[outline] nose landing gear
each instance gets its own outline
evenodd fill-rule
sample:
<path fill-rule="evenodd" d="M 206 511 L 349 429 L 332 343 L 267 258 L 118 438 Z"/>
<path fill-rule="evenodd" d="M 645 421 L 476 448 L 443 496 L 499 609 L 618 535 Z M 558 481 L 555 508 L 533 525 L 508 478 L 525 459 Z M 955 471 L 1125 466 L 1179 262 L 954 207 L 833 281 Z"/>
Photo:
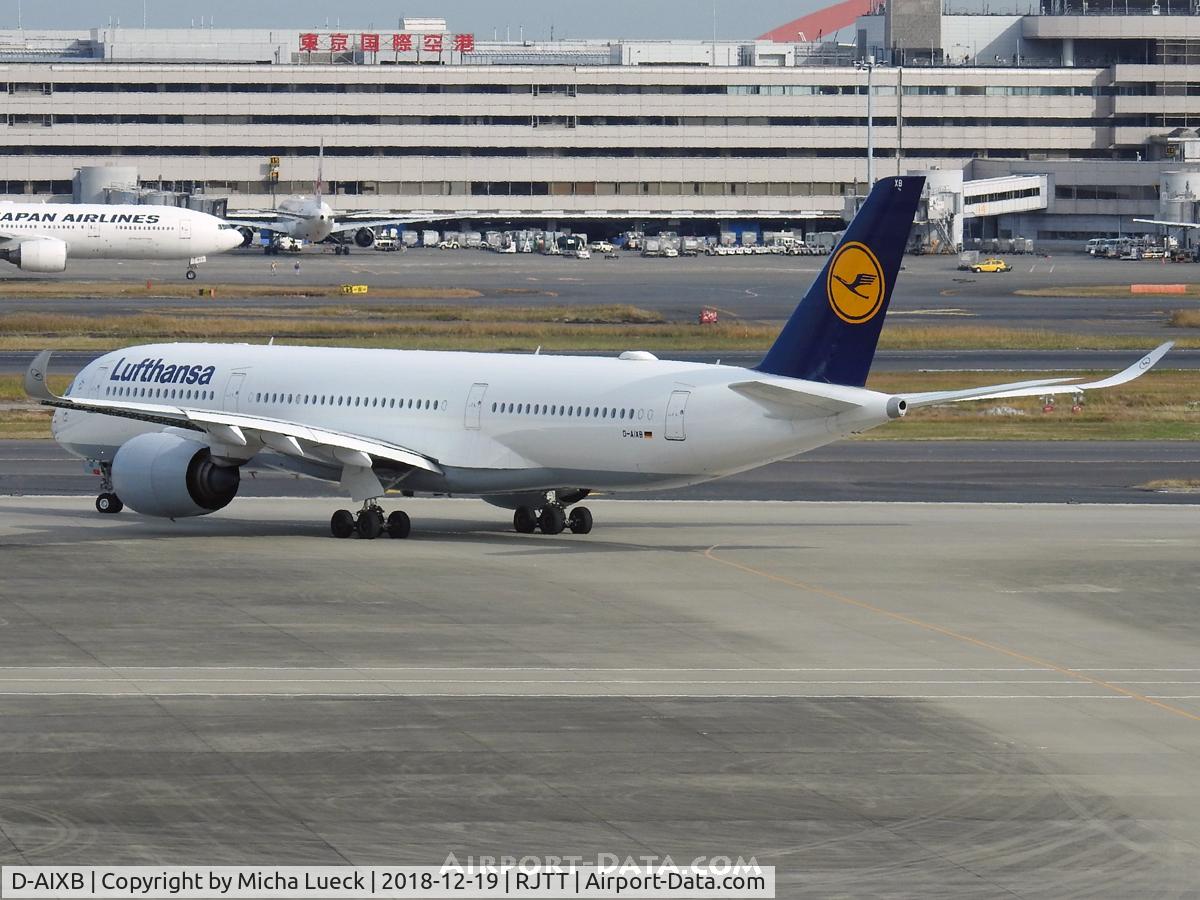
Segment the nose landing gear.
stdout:
<path fill-rule="evenodd" d="M 102 514 L 118 514 L 123 510 L 124 504 L 113 490 L 111 478 L 111 463 L 100 463 L 98 467 L 101 478 L 101 492 L 95 500 L 95 509 Z"/>

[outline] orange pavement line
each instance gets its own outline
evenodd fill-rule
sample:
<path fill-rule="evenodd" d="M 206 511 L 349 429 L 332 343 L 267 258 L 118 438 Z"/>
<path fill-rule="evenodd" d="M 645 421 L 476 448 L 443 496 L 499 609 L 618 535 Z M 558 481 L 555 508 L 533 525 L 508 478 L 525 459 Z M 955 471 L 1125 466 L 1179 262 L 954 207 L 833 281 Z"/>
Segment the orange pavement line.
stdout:
<path fill-rule="evenodd" d="M 1188 711 L 1110 682 L 1007 647 L 964 634 L 945 627 L 900 613 L 820 587 L 761 570 L 717 556 L 714 552 L 722 545 L 713 545 L 704 552 L 704 556 L 711 561 L 763 578 L 823 597 L 966 643 L 1051 670 L 1074 679 L 1147 704 L 1188 719 L 1200 722 L 1200 715 Z"/>

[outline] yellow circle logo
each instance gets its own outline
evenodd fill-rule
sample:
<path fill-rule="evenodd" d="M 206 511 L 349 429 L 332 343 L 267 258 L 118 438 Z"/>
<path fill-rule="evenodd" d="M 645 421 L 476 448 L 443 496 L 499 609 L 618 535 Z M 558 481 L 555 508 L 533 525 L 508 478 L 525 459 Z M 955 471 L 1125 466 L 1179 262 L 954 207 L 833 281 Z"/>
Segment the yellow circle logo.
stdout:
<path fill-rule="evenodd" d="M 881 266 L 876 256 L 867 246 L 859 242 L 850 242 L 840 248 L 830 264 L 827 279 L 827 294 L 833 311 L 844 321 L 851 324 L 860 324 L 870 321 L 881 309 L 885 292 L 885 282 Z"/>

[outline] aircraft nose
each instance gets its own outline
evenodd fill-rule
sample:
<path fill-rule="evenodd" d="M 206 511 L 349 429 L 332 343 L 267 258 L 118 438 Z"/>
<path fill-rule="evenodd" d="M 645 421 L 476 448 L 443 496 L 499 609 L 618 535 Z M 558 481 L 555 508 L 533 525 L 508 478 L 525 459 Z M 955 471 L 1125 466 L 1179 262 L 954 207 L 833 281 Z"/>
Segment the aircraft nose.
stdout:
<path fill-rule="evenodd" d="M 243 236 L 238 230 L 224 230 L 219 234 L 220 242 L 220 250 L 225 251 L 235 249 L 243 244 Z"/>

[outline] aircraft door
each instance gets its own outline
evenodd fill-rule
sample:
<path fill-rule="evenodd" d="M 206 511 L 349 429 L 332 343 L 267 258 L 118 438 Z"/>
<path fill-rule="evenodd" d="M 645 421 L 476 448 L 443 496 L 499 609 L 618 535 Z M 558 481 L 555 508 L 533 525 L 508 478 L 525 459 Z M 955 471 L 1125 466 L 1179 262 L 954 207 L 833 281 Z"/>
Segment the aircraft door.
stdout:
<path fill-rule="evenodd" d="M 466 429 L 477 430 L 481 428 L 481 416 L 485 394 L 489 385 L 485 383 L 476 383 L 471 388 L 467 402 L 464 425 Z"/>
<path fill-rule="evenodd" d="M 98 221 L 91 221 L 87 223 L 87 228 L 86 237 L 89 239 L 97 240 L 101 237 L 100 224 Z"/>
<path fill-rule="evenodd" d="M 685 416 L 686 406 L 691 393 L 687 391 L 673 391 L 668 403 L 665 425 L 665 436 L 666 440 L 682 441 L 686 439 L 685 425 Z"/>
<path fill-rule="evenodd" d="M 240 398 L 246 373 L 242 372 L 235 372 L 230 377 L 226 385 L 223 403 L 223 409 L 227 412 L 235 412 L 239 411 Z"/>
<path fill-rule="evenodd" d="M 100 398 L 109 374 L 110 366 L 104 366 L 96 369 L 89 384 L 80 386 L 85 388 L 85 396 Z"/>
<path fill-rule="evenodd" d="M 192 224 L 189 218 L 184 217 L 180 219 L 179 226 L 179 238 L 186 240 L 190 240 L 192 236 Z"/>

